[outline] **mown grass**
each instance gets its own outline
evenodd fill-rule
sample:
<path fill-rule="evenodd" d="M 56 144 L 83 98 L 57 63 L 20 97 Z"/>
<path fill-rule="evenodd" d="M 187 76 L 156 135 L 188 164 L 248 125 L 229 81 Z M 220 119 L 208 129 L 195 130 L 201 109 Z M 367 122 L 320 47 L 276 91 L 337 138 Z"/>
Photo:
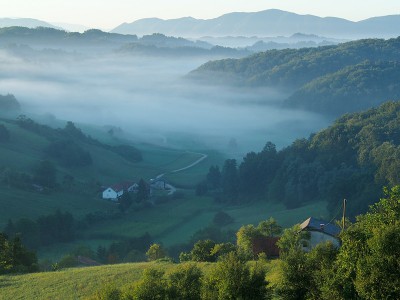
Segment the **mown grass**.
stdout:
<path fill-rule="evenodd" d="M 0 299 L 31 299 L 50 300 L 87 299 L 103 288 L 111 285 L 125 291 L 131 289 L 134 282 L 140 279 L 143 270 L 150 268 L 156 268 L 163 271 L 167 274 L 180 266 L 177 264 L 163 262 L 145 262 L 141 263 L 135 263 L 78 268 L 73 268 L 60 271 L 18 275 L 8 275 L 0 276 Z M 267 279 L 274 283 L 271 279 L 276 278 L 277 266 L 279 261 L 275 260 L 267 263 Z M 195 263 L 203 272 L 203 274 L 207 274 L 215 264 L 212 263 Z"/>
<path fill-rule="evenodd" d="M 165 263 L 137 263 L 133 264 L 123 264 L 81 268 L 73 268 L 55 272 L 46 272 L 30 274 L 10 276 L 0 276 L 0 299 L 58 299 L 62 300 L 67 299 L 84 299 L 92 295 L 103 287 L 112 284 L 118 287 L 123 287 L 130 284 L 139 279 L 144 269 L 151 267 L 155 267 L 166 270 L 173 268 L 173 264 Z"/>

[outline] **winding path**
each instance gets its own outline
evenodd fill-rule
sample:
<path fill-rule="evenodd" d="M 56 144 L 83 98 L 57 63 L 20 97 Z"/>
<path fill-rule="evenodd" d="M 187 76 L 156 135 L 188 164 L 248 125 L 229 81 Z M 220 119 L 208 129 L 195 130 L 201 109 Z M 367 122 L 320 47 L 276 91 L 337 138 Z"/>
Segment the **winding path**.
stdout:
<path fill-rule="evenodd" d="M 208 155 L 201 153 L 192 152 L 188 152 L 186 153 L 198 154 L 202 156 L 194 162 L 187 166 L 179 169 L 173 170 L 169 172 L 160 174 L 156 176 L 156 179 L 160 179 L 165 175 L 171 173 L 177 173 L 186 170 L 195 166 L 204 160 L 208 157 Z M 173 186 L 169 184 L 166 184 L 166 188 L 170 189 L 169 190 L 168 195 L 171 195 L 176 192 L 176 188 Z"/>

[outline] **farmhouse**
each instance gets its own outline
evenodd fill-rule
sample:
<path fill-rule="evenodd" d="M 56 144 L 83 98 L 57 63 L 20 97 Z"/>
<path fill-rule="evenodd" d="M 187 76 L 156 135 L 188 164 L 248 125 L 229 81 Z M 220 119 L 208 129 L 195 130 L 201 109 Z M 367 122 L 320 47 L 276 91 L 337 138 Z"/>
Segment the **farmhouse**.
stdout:
<path fill-rule="evenodd" d="M 318 244 L 323 242 L 330 241 L 336 247 L 340 247 L 340 241 L 338 237 L 341 229 L 337 226 L 328 222 L 311 217 L 306 220 L 300 225 L 302 231 L 306 231 L 310 233 L 310 237 L 309 240 L 303 240 L 303 250 L 308 252 Z"/>
<path fill-rule="evenodd" d="M 108 199 L 113 201 L 117 201 L 119 197 L 121 197 L 125 191 L 128 192 L 133 192 L 137 191 L 138 187 L 137 183 L 133 181 L 125 181 L 127 182 L 118 183 L 111 186 L 105 189 L 102 194 L 102 198 L 104 199 Z"/>

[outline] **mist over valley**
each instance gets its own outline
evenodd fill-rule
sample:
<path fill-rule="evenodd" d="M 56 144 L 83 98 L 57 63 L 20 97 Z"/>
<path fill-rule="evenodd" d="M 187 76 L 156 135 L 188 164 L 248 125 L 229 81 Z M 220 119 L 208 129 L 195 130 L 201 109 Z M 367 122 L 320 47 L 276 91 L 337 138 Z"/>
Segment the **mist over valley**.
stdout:
<path fill-rule="evenodd" d="M 297 138 L 318 130 L 327 124 L 328 120 L 321 116 L 306 112 L 280 108 L 280 103 L 288 96 L 283 89 L 238 87 L 196 82 L 186 78 L 187 74 L 207 61 L 207 57 L 173 58 L 126 55 L 113 52 L 104 54 L 85 54 L 61 52 L 56 55 L 33 55 L 47 50 L 32 50 L 32 54 L 20 54 L 3 49 L 0 53 L 0 64 L 3 71 L 0 81 L 0 89 L 3 94 L 12 93 L 21 102 L 25 114 L 43 115 L 50 114 L 59 119 L 102 126 L 109 125 L 120 127 L 137 141 L 160 143 L 160 136 L 165 146 L 183 147 L 169 143 L 169 138 L 177 134 L 205 147 L 209 147 L 224 151 L 233 150 L 244 153 L 253 149 L 260 149 L 269 140 L 273 141 L 280 147 L 287 145 Z M 229 149 L 228 144 L 231 139 L 236 140 L 239 149 Z"/>

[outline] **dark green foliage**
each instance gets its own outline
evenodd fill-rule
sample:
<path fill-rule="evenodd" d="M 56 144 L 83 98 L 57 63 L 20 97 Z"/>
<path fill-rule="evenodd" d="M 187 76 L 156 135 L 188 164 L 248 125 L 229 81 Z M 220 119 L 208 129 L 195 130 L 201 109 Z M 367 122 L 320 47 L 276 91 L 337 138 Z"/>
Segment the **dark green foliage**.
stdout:
<path fill-rule="evenodd" d="M 237 249 L 235 245 L 231 243 L 218 243 L 220 244 L 215 244 L 210 253 L 212 257 L 214 257 L 217 259 L 226 255 L 231 252 L 235 252 Z"/>
<path fill-rule="evenodd" d="M 124 191 L 124 192 L 121 197 L 118 198 L 119 208 L 122 212 L 126 211 L 132 204 L 133 202 L 131 194 L 128 191 Z"/>
<path fill-rule="evenodd" d="M 38 223 L 41 239 L 41 244 L 46 245 L 51 244 L 57 242 L 68 242 L 73 240 L 75 236 L 75 222 L 74 218 L 71 214 L 67 212 L 63 213 L 61 211 L 57 210 L 55 214 L 41 217 L 37 220 L 37 225 Z"/>
<path fill-rule="evenodd" d="M 239 84 L 274 87 L 279 87 L 292 94 L 284 102 L 284 106 L 291 108 L 299 108 L 314 111 L 333 116 L 338 116 L 344 113 L 352 112 L 370 108 L 388 100 L 400 100 L 400 87 L 398 80 L 400 73 L 400 54 L 399 50 L 400 38 L 386 40 L 382 39 L 371 39 L 361 40 L 344 43 L 334 46 L 328 46 L 313 48 L 274 50 L 258 53 L 242 59 L 227 59 L 208 62 L 191 73 L 191 77 L 210 80 L 234 79 L 234 84 Z"/>
<path fill-rule="evenodd" d="M 210 240 L 201 240 L 194 244 L 193 248 L 190 253 L 191 257 L 191 260 L 201 262 L 211 262 L 215 261 L 216 257 L 212 252 L 213 249 L 216 244 L 214 241 Z"/>
<path fill-rule="evenodd" d="M 262 199 L 266 201 L 278 201 L 284 203 L 287 208 L 295 208 L 307 203 L 324 200 L 328 202 L 328 209 L 334 214 L 338 208 L 338 204 L 343 198 L 351 199 L 348 206 L 349 216 L 353 217 L 357 214 L 366 210 L 381 193 L 381 185 L 388 185 L 393 186 L 400 183 L 398 168 L 400 167 L 400 102 L 387 102 L 378 108 L 369 110 L 365 112 L 346 115 L 340 118 L 330 127 L 312 135 L 307 139 L 300 139 L 295 141 L 289 146 L 277 152 L 272 143 L 268 143 L 260 153 L 248 153 L 238 168 L 239 177 L 235 176 L 235 163 L 231 160 L 226 161 L 222 175 L 222 179 L 224 183 L 222 199 L 231 199 L 235 192 L 240 202 Z M 227 178 L 223 177 L 228 174 Z"/>
<path fill-rule="evenodd" d="M 112 243 L 107 249 L 104 247 L 99 247 L 97 250 L 97 258 L 103 263 L 116 263 L 132 261 L 145 261 L 146 259 L 145 253 L 153 243 L 151 236 L 147 233 L 143 235 L 138 237 L 133 237 L 129 239 L 118 242 Z"/>
<path fill-rule="evenodd" d="M 7 128 L 7 127 L 2 124 L 0 124 L 0 142 L 7 142 L 10 138 L 10 134 Z"/>
<path fill-rule="evenodd" d="M 42 246 L 48 245 L 59 242 L 68 242 L 74 240 L 77 228 L 76 221 L 70 213 L 66 212 L 61 212 L 57 210 L 54 214 L 42 216 L 35 221 L 29 219 L 23 218 L 13 222 L 10 219 L 4 230 L 4 232 L 11 237 L 19 236 L 26 246 L 31 249 L 36 249 Z"/>
<path fill-rule="evenodd" d="M 57 140 L 50 143 L 49 146 L 44 149 L 44 151 L 48 156 L 57 160 L 63 166 L 67 167 L 86 166 L 92 164 L 92 159 L 90 153 L 81 148 L 80 146 L 71 140 Z"/>
<path fill-rule="evenodd" d="M 381 199 L 378 203 L 371 207 L 368 213 L 357 218 L 357 222 L 350 226 L 342 235 L 342 246 L 339 252 L 338 257 L 333 267 L 333 273 L 335 274 L 327 291 L 327 295 L 341 299 L 399 299 L 400 295 L 400 258 L 398 251 L 400 244 L 400 228 L 399 224 L 400 216 L 400 187 L 396 186 L 390 190 L 385 190 L 386 194 L 386 198 Z"/>
<path fill-rule="evenodd" d="M 220 170 L 218 166 L 211 166 L 207 175 L 206 179 L 207 187 L 211 190 L 217 190 L 221 188 L 221 174 Z"/>
<path fill-rule="evenodd" d="M 22 243 L 20 238 L 17 235 L 13 240 L 9 240 L 5 234 L 0 233 L 0 274 L 11 273 L 15 273 L 34 272 L 38 269 L 37 265 L 37 261 L 36 254 L 27 250 Z"/>
<path fill-rule="evenodd" d="M 398 251 L 400 244 L 400 185 L 389 190 L 385 188 L 386 196 L 380 202 L 372 206 L 367 214 L 358 216 L 356 222 L 345 229 L 340 236 L 343 245 L 337 250 L 331 243 L 319 244 L 308 253 L 303 252 L 301 248 L 301 242 L 304 238 L 298 226 L 285 230 L 279 242 L 281 250 L 281 262 L 279 266 L 281 278 L 275 291 L 276 295 L 279 299 L 364 299 L 400 299 L 400 258 Z"/>
<path fill-rule="evenodd" d="M 253 299 L 251 300 L 262 299 L 270 299 L 270 293 L 267 287 L 268 282 L 265 281 L 265 270 L 257 268 L 250 269 L 248 265 L 246 265 L 233 251 L 225 256 L 222 260 L 217 263 L 203 282 L 202 293 L 202 299 L 218 300 Z"/>
<path fill-rule="evenodd" d="M 234 222 L 234 219 L 228 214 L 222 211 L 221 211 L 217 213 L 216 213 L 213 219 L 213 223 L 218 226 L 221 227 L 230 224 Z"/>
<path fill-rule="evenodd" d="M 116 287 L 112 285 L 108 285 L 97 292 L 95 294 L 91 299 L 98 300 L 118 300 L 123 299 L 121 291 Z"/>
<path fill-rule="evenodd" d="M 376 106 L 387 100 L 400 100 L 400 85 L 398 81 L 400 77 L 400 66 L 399 62 L 372 62 L 368 61 L 356 65 L 347 67 L 337 72 L 320 77 L 308 83 L 298 90 L 285 101 L 285 105 L 292 108 L 299 108 L 337 116 L 345 113 L 364 110 Z"/>
<path fill-rule="evenodd" d="M 137 192 L 135 196 L 135 199 L 137 203 L 144 203 L 149 199 L 150 195 L 150 188 L 143 178 L 141 178 L 138 183 L 138 188 Z"/>
<path fill-rule="evenodd" d="M 222 170 L 222 178 L 221 182 L 223 194 L 225 198 L 224 201 L 232 202 L 236 202 L 237 201 L 239 181 L 238 180 L 237 162 L 233 159 L 229 159 L 227 160 L 226 160 Z"/>
<path fill-rule="evenodd" d="M 58 160 L 65 166 L 81 166 L 90 165 L 92 162 L 91 156 L 89 152 L 85 150 L 83 145 L 93 145 L 114 152 L 132 162 L 137 162 L 142 160 L 142 156 L 140 151 L 134 147 L 129 145 L 112 146 L 104 144 L 83 133 L 81 129 L 77 128 L 73 122 L 69 121 L 63 129 L 54 129 L 46 125 L 42 125 L 24 115 L 20 115 L 16 122 L 20 127 L 35 133 L 48 139 L 51 143 L 44 151 L 47 155 Z"/>
<path fill-rule="evenodd" d="M 149 261 L 152 261 L 161 259 L 166 257 L 167 255 L 167 254 L 164 248 L 159 244 L 152 244 L 146 253 L 146 255 Z"/>
<path fill-rule="evenodd" d="M 207 195 L 208 189 L 207 182 L 203 181 L 196 185 L 196 195 L 201 196 L 205 195 L 206 193 Z"/>
<path fill-rule="evenodd" d="M 12 112 L 16 112 L 20 111 L 21 108 L 19 103 L 16 99 L 14 95 L 9 94 L 5 96 L 1 95 L 0 96 L 0 114 L 2 114 Z"/>
<path fill-rule="evenodd" d="M 200 300 L 201 285 L 202 273 L 200 269 L 196 265 L 192 264 L 182 264 L 173 272 L 168 276 L 168 299 L 185 300 Z"/>
<path fill-rule="evenodd" d="M 54 188 L 56 185 L 56 169 L 53 163 L 47 160 L 44 160 L 34 167 L 34 175 L 33 180 L 35 183 L 48 188 Z"/>
<path fill-rule="evenodd" d="M 22 172 L 18 172 L 14 170 L 10 169 L 5 169 L 1 174 L 1 178 L 2 182 L 8 186 L 11 186 L 20 189 L 26 190 L 30 190 L 34 187 L 32 187 L 33 181 L 32 177 L 28 174 Z"/>
<path fill-rule="evenodd" d="M 166 299 L 167 293 L 167 288 L 166 281 L 163 277 L 165 272 L 154 269 L 146 269 L 143 273 L 142 278 L 137 282 L 136 282 L 132 293 L 134 299 L 149 300 L 162 300 Z"/>
<path fill-rule="evenodd" d="M 386 40 L 380 39 L 371 39 L 355 41 L 332 46 L 312 48 L 273 50 L 255 54 L 245 58 L 239 59 L 228 59 L 208 62 L 196 70 L 192 72 L 192 75 L 198 75 L 214 72 L 221 74 L 236 75 L 249 84 L 270 86 L 279 85 L 289 87 L 297 88 L 318 77 L 338 71 L 346 66 L 358 64 L 368 60 L 375 62 L 380 61 L 400 61 L 399 47 L 400 38 Z"/>
<path fill-rule="evenodd" d="M 132 146 L 128 145 L 119 145 L 121 146 L 116 146 L 112 147 L 112 151 L 118 154 L 123 157 L 127 160 L 133 162 L 138 162 L 142 161 L 142 155 L 140 151 L 136 148 Z"/>

